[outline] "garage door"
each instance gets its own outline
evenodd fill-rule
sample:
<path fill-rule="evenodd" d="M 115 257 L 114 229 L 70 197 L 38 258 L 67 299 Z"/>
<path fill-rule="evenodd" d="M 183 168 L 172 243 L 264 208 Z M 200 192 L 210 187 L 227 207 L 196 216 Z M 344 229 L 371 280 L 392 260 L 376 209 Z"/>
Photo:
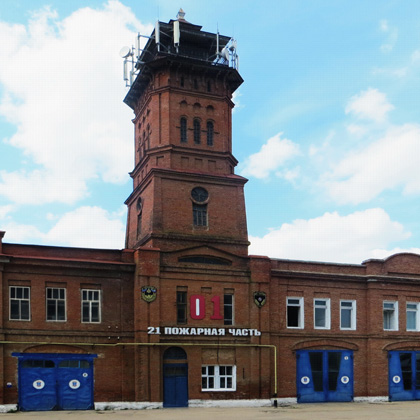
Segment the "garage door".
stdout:
<path fill-rule="evenodd" d="M 14 353 L 13 356 L 18 357 L 18 377 L 19 409 L 26 411 L 71 410 L 85 410 L 92 409 L 94 405 L 93 396 L 93 360 L 97 355 L 69 354 Z"/>

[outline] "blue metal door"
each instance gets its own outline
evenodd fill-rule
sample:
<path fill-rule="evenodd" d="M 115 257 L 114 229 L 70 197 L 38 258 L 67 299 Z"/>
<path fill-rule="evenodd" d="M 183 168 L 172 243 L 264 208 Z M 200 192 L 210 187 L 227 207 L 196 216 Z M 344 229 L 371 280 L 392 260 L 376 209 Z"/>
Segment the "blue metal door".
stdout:
<path fill-rule="evenodd" d="M 165 363 L 163 367 L 163 407 L 188 407 L 188 364 L 170 363 Z"/>
<path fill-rule="evenodd" d="M 93 408 L 93 359 L 97 355 L 63 354 L 45 354 L 13 353 L 18 359 L 18 373 L 19 409 L 26 411 L 71 410 L 85 410 Z"/>
<path fill-rule="evenodd" d="M 389 400 L 393 401 L 416 400 L 420 400 L 420 352 L 412 351 L 389 351 Z"/>
<path fill-rule="evenodd" d="M 297 352 L 297 398 L 298 402 L 344 402 L 353 400 L 353 356 L 352 351 L 345 350 L 341 351 L 337 350 L 301 350 Z"/>

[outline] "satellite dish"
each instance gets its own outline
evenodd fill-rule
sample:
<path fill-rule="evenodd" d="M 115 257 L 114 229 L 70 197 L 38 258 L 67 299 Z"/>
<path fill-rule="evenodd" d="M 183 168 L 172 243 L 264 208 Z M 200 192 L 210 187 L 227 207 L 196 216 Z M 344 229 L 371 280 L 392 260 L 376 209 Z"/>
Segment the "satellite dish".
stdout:
<path fill-rule="evenodd" d="M 222 58 L 223 58 L 228 61 L 229 59 L 229 52 L 227 48 L 225 47 L 224 47 L 221 52 L 221 54 Z"/>
<path fill-rule="evenodd" d="M 120 50 L 120 52 L 119 53 L 122 58 L 126 58 L 131 55 L 131 51 L 129 47 L 125 46 Z"/>

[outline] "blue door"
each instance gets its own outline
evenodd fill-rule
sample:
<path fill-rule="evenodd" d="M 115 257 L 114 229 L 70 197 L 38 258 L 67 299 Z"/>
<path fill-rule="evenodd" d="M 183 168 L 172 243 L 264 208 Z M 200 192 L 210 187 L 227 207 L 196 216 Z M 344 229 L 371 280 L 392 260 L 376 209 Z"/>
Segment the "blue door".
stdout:
<path fill-rule="evenodd" d="M 416 351 L 389 351 L 389 401 L 418 400 L 420 399 L 420 352 Z"/>
<path fill-rule="evenodd" d="M 188 365 L 185 363 L 165 363 L 163 366 L 163 407 L 188 407 Z"/>
<path fill-rule="evenodd" d="M 93 408 L 93 359 L 97 355 L 65 354 L 45 354 L 13 353 L 18 359 L 18 374 L 19 408 L 25 411 L 72 410 L 85 410 Z"/>
<path fill-rule="evenodd" d="M 353 352 L 348 350 L 299 350 L 297 353 L 297 398 L 298 402 L 345 402 L 353 400 Z"/>

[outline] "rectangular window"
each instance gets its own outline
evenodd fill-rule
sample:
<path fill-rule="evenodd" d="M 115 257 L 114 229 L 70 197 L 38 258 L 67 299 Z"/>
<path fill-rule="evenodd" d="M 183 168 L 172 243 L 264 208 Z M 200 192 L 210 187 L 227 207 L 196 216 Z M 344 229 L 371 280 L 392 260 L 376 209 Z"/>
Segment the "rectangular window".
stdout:
<path fill-rule="evenodd" d="M 224 294 L 224 325 L 233 325 L 234 323 L 234 296 L 231 294 Z"/>
<path fill-rule="evenodd" d="M 287 328 L 304 328 L 304 315 L 303 298 L 297 298 L 287 297 Z"/>
<path fill-rule="evenodd" d="M 208 225 L 207 218 L 207 204 L 199 204 L 193 203 L 193 220 L 194 226 L 206 226 Z"/>
<path fill-rule="evenodd" d="M 330 299 L 314 299 L 314 328 L 319 329 L 330 329 Z"/>
<path fill-rule="evenodd" d="M 228 366 L 202 366 L 202 391 L 236 391 L 236 366 L 226 365 Z"/>
<path fill-rule="evenodd" d="M 47 321 L 66 321 L 66 288 L 46 288 L 46 303 Z"/>
<path fill-rule="evenodd" d="M 383 326 L 384 330 L 393 331 L 399 330 L 398 329 L 398 302 L 394 301 L 384 301 L 383 304 Z"/>
<path fill-rule="evenodd" d="M 30 287 L 10 286 L 9 289 L 9 298 L 10 296 L 9 305 L 9 320 L 30 321 Z"/>
<path fill-rule="evenodd" d="M 406 327 L 407 331 L 419 331 L 419 303 L 413 303 L 407 302 L 406 307 Z"/>
<path fill-rule="evenodd" d="M 187 292 L 183 291 L 177 291 L 176 299 L 177 309 L 177 323 L 180 324 L 186 324 L 187 322 Z"/>
<path fill-rule="evenodd" d="M 101 323 L 101 291 L 99 290 L 82 289 L 81 293 L 82 297 L 81 305 L 82 309 L 82 323 Z"/>
<path fill-rule="evenodd" d="M 356 300 L 340 300 L 340 330 L 356 330 Z"/>

